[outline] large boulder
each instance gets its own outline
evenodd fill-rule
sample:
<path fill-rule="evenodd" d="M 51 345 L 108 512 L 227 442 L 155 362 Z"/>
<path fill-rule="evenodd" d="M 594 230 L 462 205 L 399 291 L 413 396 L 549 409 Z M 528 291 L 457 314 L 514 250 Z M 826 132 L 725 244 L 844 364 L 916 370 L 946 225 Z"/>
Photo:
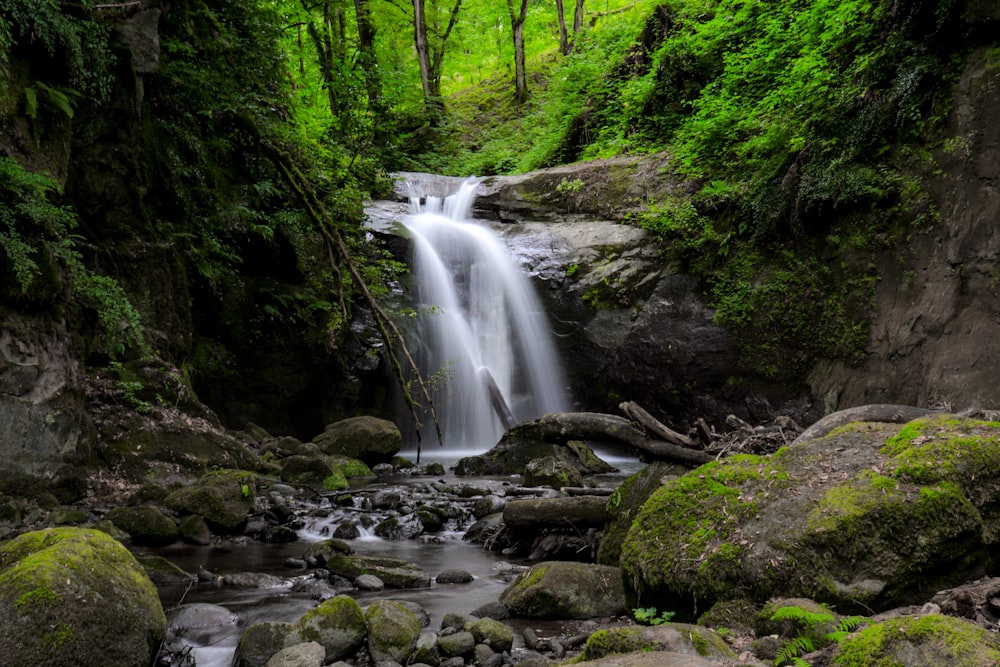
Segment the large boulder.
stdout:
<path fill-rule="evenodd" d="M 404 560 L 387 557 L 367 556 L 355 553 L 348 553 L 333 551 L 328 556 L 325 566 L 331 573 L 353 580 L 362 575 L 375 575 L 389 588 L 430 588 L 430 577 L 424 570 Z"/>
<path fill-rule="evenodd" d="M 922 616 L 905 616 L 869 626 L 845 639 L 834 653 L 831 664 L 835 666 L 864 665 L 899 665 L 905 667 L 948 665 L 954 667 L 976 667 L 980 665 L 1000 664 L 1000 643 L 995 634 L 969 621 L 939 614 L 929 614 Z"/>
<path fill-rule="evenodd" d="M 642 507 L 622 546 L 620 561 L 630 603 L 640 606 L 653 601 L 662 608 L 690 612 L 692 601 L 704 609 L 716 601 L 745 596 L 761 602 L 774 596 L 808 598 L 838 606 L 839 611 L 881 610 L 925 601 L 936 591 L 970 580 L 993 568 L 1000 529 L 1000 424 L 942 415 L 917 419 L 903 426 L 881 423 L 850 423 L 825 436 L 786 447 L 770 457 L 736 456 L 701 467 L 659 488 Z"/>
<path fill-rule="evenodd" d="M 585 619 L 619 614 L 624 611 L 624 595 L 620 570 L 614 567 L 573 562 L 553 561 L 538 564 L 519 575 L 501 594 L 500 600 L 514 616 L 550 619 Z"/>
<path fill-rule="evenodd" d="M 167 622 L 155 588 L 141 567 L 125 547 L 102 531 L 74 528 L 54 528 L 24 534 L 0 546 L 0 653 L 3 663 L 11 667 L 34 667 L 38 665 L 127 666 L 144 667 L 151 664 L 166 633 Z"/>
<path fill-rule="evenodd" d="M 116 508 L 109 512 L 106 518 L 118 528 L 126 532 L 131 539 L 133 544 L 140 546 L 160 546 L 172 543 L 178 538 L 179 534 L 178 526 L 174 519 L 164 514 L 155 507 L 143 506 L 139 507 L 124 507 Z"/>
<path fill-rule="evenodd" d="M 167 506 L 180 513 L 198 515 L 204 518 L 211 528 L 222 533 L 235 533 L 245 524 L 254 503 L 256 478 L 254 474 L 237 470 L 221 470 L 206 475 L 189 485 L 173 492 L 164 500 Z"/>
<path fill-rule="evenodd" d="M 295 624 L 295 631 L 302 641 L 318 643 L 324 647 L 327 662 L 331 662 L 353 655 L 364 643 L 366 632 L 366 624 L 365 615 L 357 601 L 348 596 L 338 595 L 325 601 L 302 616 Z"/>
<path fill-rule="evenodd" d="M 653 492 L 670 479 L 686 471 L 675 465 L 654 461 L 628 478 L 612 495 L 606 502 L 607 521 L 597 555 L 597 563 L 614 566 L 618 566 L 622 543 L 634 519 L 641 507 Z"/>
<path fill-rule="evenodd" d="M 588 639 L 580 657 L 581 661 L 596 660 L 613 655 L 655 651 L 664 651 L 678 654 L 717 658 L 736 658 L 736 654 L 719 634 L 711 629 L 699 626 L 680 623 L 666 623 L 655 626 L 630 626 L 606 628 L 593 633 Z M 673 664 L 668 661 L 660 664 Z"/>
<path fill-rule="evenodd" d="M 524 474 L 526 466 L 535 460 L 552 458 L 554 462 L 574 468 L 582 474 L 594 474 L 612 472 L 614 468 L 601 459 L 580 440 L 552 437 L 543 423 L 544 417 L 538 420 L 522 423 L 507 431 L 502 437 L 499 443 L 484 454 L 462 458 L 456 463 L 455 472 L 459 475 L 501 475 Z"/>
<path fill-rule="evenodd" d="M 365 613 L 368 631 L 368 648 L 373 662 L 392 661 L 402 664 L 407 663 L 407 659 L 415 651 L 420 633 L 420 624 L 416 615 L 400 603 L 389 600 L 377 600 L 368 607 Z"/>
<path fill-rule="evenodd" d="M 370 416 L 360 416 L 339 421 L 328 425 L 322 433 L 313 438 L 313 442 L 327 455 L 337 455 L 358 459 L 369 465 L 388 462 L 399 452 L 402 440 L 402 436 L 396 424 L 390 421 Z"/>

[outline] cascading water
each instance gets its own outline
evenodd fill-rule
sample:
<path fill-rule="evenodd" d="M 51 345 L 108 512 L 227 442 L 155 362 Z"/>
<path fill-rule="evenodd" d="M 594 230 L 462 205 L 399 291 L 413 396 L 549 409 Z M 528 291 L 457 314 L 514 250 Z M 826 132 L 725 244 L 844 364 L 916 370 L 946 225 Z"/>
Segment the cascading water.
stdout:
<path fill-rule="evenodd" d="M 430 379 L 435 407 L 447 450 L 481 452 L 495 445 L 506 428 L 515 423 L 537 418 L 546 413 L 566 410 L 569 403 L 562 369 L 558 360 L 544 314 L 527 277 L 516 266 L 498 237 L 488 228 L 469 220 L 478 181 L 465 181 L 456 194 L 443 198 L 411 196 L 411 214 L 402 221 L 413 236 L 412 270 L 415 278 L 414 305 L 418 314 L 416 330 L 409 343 L 424 377 Z M 421 421 L 430 426 L 428 415 Z"/>

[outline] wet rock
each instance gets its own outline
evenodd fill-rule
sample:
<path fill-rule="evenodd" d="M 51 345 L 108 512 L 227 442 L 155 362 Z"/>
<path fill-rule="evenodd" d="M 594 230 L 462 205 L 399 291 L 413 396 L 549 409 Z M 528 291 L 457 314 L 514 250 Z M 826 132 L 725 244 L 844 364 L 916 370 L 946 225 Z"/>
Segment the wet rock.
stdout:
<path fill-rule="evenodd" d="M 850 423 L 821 438 L 797 443 L 769 456 L 736 457 L 709 464 L 667 483 L 651 495 L 635 518 L 623 544 L 621 562 L 631 597 L 657 600 L 665 609 L 688 610 L 693 598 L 703 607 L 737 596 L 762 601 L 774 596 L 808 597 L 847 612 L 867 613 L 925 601 L 935 592 L 978 577 L 996 561 L 992 546 L 1000 519 L 995 490 L 1000 479 L 1000 430 L 992 423 L 946 416 L 917 419 L 904 426 L 879 423 Z"/>
<path fill-rule="evenodd" d="M 384 582 L 376 576 L 368 574 L 362 574 L 354 580 L 355 585 L 359 590 L 366 591 L 382 591 L 385 587 Z"/>
<path fill-rule="evenodd" d="M 477 519 L 481 519 L 486 516 L 497 513 L 502 511 L 506 503 L 505 499 L 491 493 L 476 499 L 472 507 L 472 514 Z"/>
<path fill-rule="evenodd" d="M 286 579 L 270 574 L 258 572 L 245 572 L 241 573 L 233 573 L 224 575 L 221 580 L 223 584 L 238 588 L 271 589 L 292 588 L 292 583 Z"/>
<path fill-rule="evenodd" d="M 345 521 L 338 524 L 333 533 L 334 538 L 347 540 L 356 539 L 361 535 L 360 531 L 356 525 L 349 521 Z"/>
<path fill-rule="evenodd" d="M 146 506 L 141 507 L 124 507 L 116 508 L 107 514 L 106 518 L 116 526 L 128 534 L 133 544 L 137 546 L 162 546 L 175 542 L 179 534 L 177 524 L 174 519 L 165 515 L 157 508 Z"/>
<path fill-rule="evenodd" d="M 373 661 L 393 660 L 399 663 L 405 663 L 416 647 L 420 631 L 419 621 L 416 616 L 402 605 L 390 600 L 377 600 L 370 605 L 364 614 L 368 629 L 368 649 Z"/>
<path fill-rule="evenodd" d="M 630 626 L 609 628 L 597 631 L 588 639 L 581 657 L 583 661 L 600 659 L 615 654 L 631 654 L 635 652 L 661 651 L 715 658 L 737 658 L 736 654 L 715 631 L 705 627 L 683 624 L 667 623 L 655 626 Z"/>
<path fill-rule="evenodd" d="M 142 667 L 152 664 L 157 648 L 165 637 L 167 622 L 154 585 L 127 549 L 105 533 L 94 530 L 65 527 L 25 533 L 0 546 L 0 609 L 17 611 L 0 613 L 0 652 L 6 665 L 42 665 L 101 664 Z"/>
<path fill-rule="evenodd" d="M 471 615 L 480 618 L 490 618 L 496 620 L 505 620 L 510 617 L 510 613 L 506 606 L 496 600 L 482 605 L 471 612 Z"/>
<path fill-rule="evenodd" d="M 435 577 L 435 581 L 440 584 L 463 584 L 471 582 L 474 578 L 472 574 L 466 571 L 453 569 L 443 571 Z"/>
<path fill-rule="evenodd" d="M 214 530 L 223 533 L 236 533 L 246 522 L 254 504 L 256 479 L 254 474 L 237 470 L 222 470 L 205 475 L 196 481 L 171 493 L 165 500 L 168 507 L 182 514 L 194 514 L 203 517 Z"/>
<path fill-rule="evenodd" d="M 233 667 L 265 667 L 269 659 L 284 648 L 286 640 L 292 633 L 294 627 L 291 623 L 279 622 L 264 622 L 251 625 L 241 634 L 233 660 Z"/>
<path fill-rule="evenodd" d="M 322 646 L 316 642 L 304 642 L 284 648 L 276 654 L 266 663 L 266 667 L 322 667 L 325 660 L 325 652 Z"/>
<path fill-rule="evenodd" d="M 167 559 L 159 556 L 147 556 L 137 555 L 136 558 L 152 581 L 157 585 L 170 584 L 180 584 L 186 581 L 190 582 L 194 580 L 195 576 L 185 571 Z"/>
<path fill-rule="evenodd" d="M 200 545 L 207 545 L 211 543 L 211 532 L 204 518 L 198 515 L 192 514 L 179 519 L 178 526 L 179 535 L 185 543 Z"/>
<path fill-rule="evenodd" d="M 352 597 L 339 595 L 325 601 L 302 616 L 294 625 L 294 633 L 304 641 L 318 642 L 324 649 L 327 662 L 353 655 L 363 645 L 367 630 L 365 615 L 360 606 Z"/>
<path fill-rule="evenodd" d="M 626 609 L 620 569 L 608 566 L 570 562 L 554 561 L 536 565 L 518 576 L 501 594 L 500 600 L 514 616 L 555 619 L 583 619 L 620 614 Z"/>
<path fill-rule="evenodd" d="M 416 664 L 439 665 L 441 658 L 437 643 L 438 638 L 436 634 L 432 633 L 425 633 L 420 635 L 417 642 L 416 648 L 412 656 L 412 664 Z"/>
<path fill-rule="evenodd" d="M 388 540 L 404 540 L 413 538 L 422 533 L 424 529 L 423 525 L 416 515 L 411 515 L 396 517 L 390 517 L 378 523 L 374 529 L 374 533 L 378 536 Z"/>
<path fill-rule="evenodd" d="M 468 656 L 472 654 L 476 644 L 475 638 L 472 633 L 465 631 L 460 631 L 446 635 L 442 634 L 438 639 L 438 646 L 442 655 L 449 657 L 461 657 Z"/>
<path fill-rule="evenodd" d="M 352 579 L 362 574 L 373 574 L 384 582 L 386 586 L 393 588 L 426 588 L 430 586 L 430 578 L 428 574 L 418 567 L 400 559 L 363 556 L 359 554 L 346 554 L 338 552 L 333 552 L 326 562 L 326 566 L 332 573 Z"/>
<path fill-rule="evenodd" d="M 513 645 L 513 634 L 508 626 L 496 620 L 488 618 L 483 618 L 466 625 L 466 630 L 471 632 L 477 644 L 487 644 L 496 652 L 510 651 Z"/>
<path fill-rule="evenodd" d="M 603 531 L 603 536 L 597 554 L 597 563 L 608 565 L 617 566 L 621 550 L 621 545 L 635 517 L 648 497 L 667 481 L 688 471 L 674 465 L 662 462 L 653 462 L 628 478 L 612 495 L 606 502 L 608 519 Z"/>
<path fill-rule="evenodd" d="M 399 429 L 393 422 L 369 416 L 361 416 L 344 420 L 328 425 L 323 433 L 313 439 L 323 452 L 329 455 L 341 455 L 361 460 L 370 466 L 391 461 L 392 457 L 398 453 L 402 439 Z"/>
<path fill-rule="evenodd" d="M 582 475 L 577 468 L 564 461 L 551 456 L 530 461 L 524 468 L 524 476 L 525 484 L 529 486 L 545 486 L 555 489 L 582 485 L 583 481 Z"/>
<path fill-rule="evenodd" d="M 584 443 L 574 440 L 559 442 L 547 441 L 532 422 L 526 422 L 507 431 L 499 443 L 484 454 L 460 459 L 455 466 L 456 475 L 501 475 L 524 474 L 526 466 L 533 460 L 551 457 L 578 470 L 581 474 L 594 474 L 611 472 L 615 469 L 595 455 Z"/>
<path fill-rule="evenodd" d="M 299 455 L 294 455 L 281 460 L 280 479 L 286 483 L 317 488 L 324 488 L 326 478 L 334 476 L 334 470 L 327 461 L 325 456 L 320 455 L 315 457 Z M 335 490 L 339 488 L 346 488 L 346 479 L 342 484 L 328 490 Z M 342 474 L 337 473 L 340 479 L 344 478 Z"/>
<path fill-rule="evenodd" d="M 205 603 L 192 603 L 182 605 L 171 610 L 167 617 L 168 629 L 175 634 L 190 630 L 230 627 L 238 625 L 241 620 L 240 616 L 223 606 Z"/>

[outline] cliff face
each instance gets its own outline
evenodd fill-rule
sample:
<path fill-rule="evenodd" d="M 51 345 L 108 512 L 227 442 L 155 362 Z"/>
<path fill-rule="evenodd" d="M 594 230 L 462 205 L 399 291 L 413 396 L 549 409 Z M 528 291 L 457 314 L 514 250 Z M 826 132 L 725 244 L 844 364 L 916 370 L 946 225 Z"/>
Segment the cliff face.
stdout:
<path fill-rule="evenodd" d="M 955 92 L 947 147 L 933 155 L 941 171 L 929 181 L 941 219 L 928 227 L 914 229 L 897 250 L 885 254 L 880 261 L 876 306 L 867 360 L 857 368 L 822 362 L 809 377 L 813 392 L 822 398 L 828 410 L 869 403 L 888 402 L 963 409 L 970 407 L 995 408 L 1000 405 L 1000 385 L 996 380 L 1000 358 L 1000 139 L 1000 58 L 995 47 L 971 53 Z"/>

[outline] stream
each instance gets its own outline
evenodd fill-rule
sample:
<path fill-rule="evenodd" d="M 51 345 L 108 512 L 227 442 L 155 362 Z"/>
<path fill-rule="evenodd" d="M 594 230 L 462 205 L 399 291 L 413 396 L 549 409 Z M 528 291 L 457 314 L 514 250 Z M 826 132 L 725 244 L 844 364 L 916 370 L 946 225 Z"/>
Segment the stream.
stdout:
<path fill-rule="evenodd" d="M 206 576 L 195 583 L 184 581 L 158 584 L 158 591 L 170 622 L 167 643 L 174 651 L 183 651 L 200 667 L 230 667 L 241 633 L 252 624 L 270 621 L 294 622 L 331 592 L 319 593 L 313 584 L 325 582 L 324 571 L 306 568 L 302 558 L 309 544 L 330 538 L 339 522 L 362 519 L 373 526 L 379 519 L 401 514 L 393 509 L 371 509 L 372 498 L 401 497 L 405 505 L 432 501 L 460 488 L 475 489 L 502 497 L 518 488 L 520 477 L 504 478 L 459 477 L 449 474 L 431 477 L 397 474 L 379 479 L 352 490 L 353 507 L 341 507 L 330 502 L 333 497 L 295 498 L 292 503 L 299 541 L 287 543 L 266 543 L 242 538 L 204 546 L 177 543 L 164 548 L 135 548 L 136 554 L 162 556 L 189 573 L 209 572 L 219 580 L 210 582 Z M 368 556 L 384 556 L 402 559 L 423 569 L 432 578 L 430 588 L 406 589 L 385 589 L 381 591 L 336 590 L 352 596 L 364 607 L 380 597 L 416 603 L 429 615 L 431 631 L 440 628 L 445 613 L 467 614 L 481 606 L 495 601 L 517 573 L 530 563 L 489 551 L 464 539 L 465 530 L 476 521 L 470 512 L 455 520 L 449 520 L 439 532 L 422 534 L 410 539 L 382 539 L 363 527 L 361 537 L 347 541 L 355 552 Z M 216 604 L 234 613 L 237 623 L 178 628 L 173 621 L 172 609 L 198 603 Z M 590 479 L 597 486 L 614 488 L 642 466 L 635 458 L 597 449 L 597 454 L 617 468 L 618 472 Z M 274 575 L 264 581 L 264 587 L 243 587 L 217 581 L 242 573 Z M 463 584 L 439 584 L 433 579 L 444 570 L 460 570 L 473 574 L 473 581 Z M 453 466 L 454 460 L 449 458 L 442 465 Z M 536 629 L 546 624 L 531 623 Z"/>

